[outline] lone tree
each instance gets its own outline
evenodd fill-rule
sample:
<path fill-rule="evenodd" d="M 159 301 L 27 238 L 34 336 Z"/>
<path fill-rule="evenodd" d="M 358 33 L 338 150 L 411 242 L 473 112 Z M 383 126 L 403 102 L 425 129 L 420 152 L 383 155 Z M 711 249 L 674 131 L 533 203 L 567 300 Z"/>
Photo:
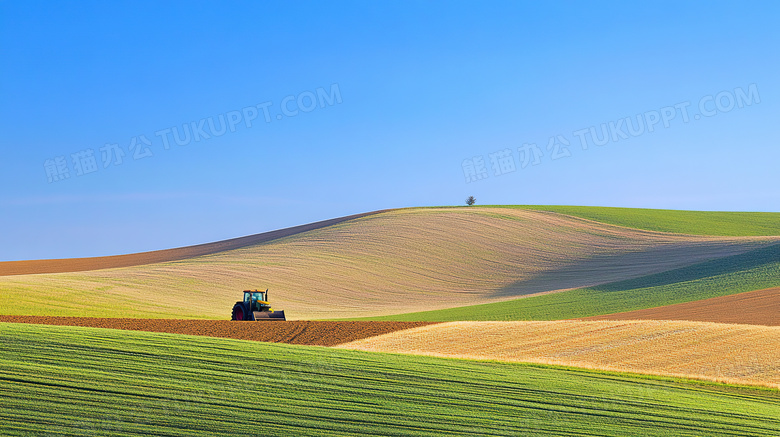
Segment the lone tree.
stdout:
<path fill-rule="evenodd" d="M 476 200 L 474 197 L 475 196 L 470 196 L 466 199 L 466 204 L 469 206 L 473 206 L 471 205 L 475 204 Z"/>

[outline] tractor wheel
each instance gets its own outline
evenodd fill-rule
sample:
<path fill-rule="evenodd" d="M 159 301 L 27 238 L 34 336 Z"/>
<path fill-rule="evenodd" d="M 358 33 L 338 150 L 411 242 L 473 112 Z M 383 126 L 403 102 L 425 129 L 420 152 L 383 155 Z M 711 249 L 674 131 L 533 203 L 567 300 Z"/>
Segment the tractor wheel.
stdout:
<path fill-rule="evenodd" d="M 241 321 L 243 321 L 245 317 L 244 310 L 242 305 L 237 304 L 233 307 L 232 314 L 232 320 Z"/>

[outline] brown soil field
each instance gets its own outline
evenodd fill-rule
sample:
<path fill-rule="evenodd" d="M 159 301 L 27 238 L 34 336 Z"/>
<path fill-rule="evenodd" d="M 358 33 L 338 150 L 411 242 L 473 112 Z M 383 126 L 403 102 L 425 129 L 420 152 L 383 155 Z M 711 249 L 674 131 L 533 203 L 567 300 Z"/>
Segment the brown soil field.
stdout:
<path fill-rule="evenodd" d="M 776 326 L 780 326 L 780 287 L 718 297 L 697 301 L 633 311 L 585 318 L 581 320 L 680 320 L 710 322 Z"/>
<path fill-rule="evenodd" d="M 740 384 L 759 385 L 780 388 L 780 327 L 680 321 L 583 321 L 570 320 L 542 322 L 453 322 L 430 325 L 359 340 L 336 346 L 340 348 L 370 351 L 426 355 L 444 357 L 552 364 L 594 369 L 692 378 Z"/>
<path fill-rule="evenodd" d="M 384 211 L 374 211 L 326 220 L 268 232 L 215 242 L 177 248 L 121 255 L 98 257 L 0 262 L 0 276 L 52 273 L 77 272 L 144 265 L 149 264 L 177 261 L 237 249 L 286 237 L 300 233 L 323 228 L 357 218 L 379 213 Z"/>
<path fill-rule="evenodd" d="M 0 316 L 0 322 L 75 326 L 183 334 L 302 345 L 331 346 L 406 329 L 428 325 L 431 322 L 377 322 L 355 321 L 306 321 L 240 322 L 225 320 L 142 319 L 120 318 L 14 316 L 13 316 Z"/>

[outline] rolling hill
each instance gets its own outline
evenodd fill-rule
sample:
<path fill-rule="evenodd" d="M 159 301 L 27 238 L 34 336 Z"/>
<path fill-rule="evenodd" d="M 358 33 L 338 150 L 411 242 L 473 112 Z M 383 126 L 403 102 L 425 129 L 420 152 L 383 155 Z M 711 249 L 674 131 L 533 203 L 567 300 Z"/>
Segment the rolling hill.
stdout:
<path fill-rule="evenodd" d="M 371 318 L 375 320 L 423 321 L 492 320 L 556 320 L 588 317 L 640 310 L 680 303 L 695 305 L 695 301 L 780 286 L 780 243 L 739 254 L 728 256 L 658 273 L 602 285 L 500 302 Z M 763 304 L 774 302 L 776 294 L 770 294 Z M 741 323 L 747 323 L 747 319 L 741 319 Z"/>
<path fill-rule="evenodd" d="M 270 288 L 270 301 L 294 319 L 304 319 L 379 316 L 510 300 L 529 295 L 588 287 L 643 277 L 709 260 L 738 255 L 773 245 L 779 238 L 766 236 L 734 237 L 668 234 L 607 224 L 557 213 L 516 208 L 413 208 L 380 212 L 294 232 L 279 231 L 278 238 L 255 241 L 245 240 L 246 245 L 188 258 L 135 266 L 66 273 L 20 274 L 0 277 L 0 305 L 6 315 L 31 315 L 226 319 L 240 291 L 249 288 Z"/>
<path fill-rule="evenodd" d="M 352 215 L 268 232 L 209 243 L 177 248 L 121 255 L 86 258 L 52 259 L 0 262 L 0 276 L 52 273 L 75 272 L 126 267 L 183 260 L 263 243 L 288 236 L 329 226 L 353 219 L 381 212 L 376 211 L 367 213 Z"/>
<path fill-rule="evenodd" d="M 732 212 L 710 211 L 668 210 L 659 209 L 552 205 L 545 206 L 527 205 L 506 205 L 500 207 L 546 211 L 632 228 L 674 233 L 697 235 L 741 236 L 780 236 L 780 212 Z"/>

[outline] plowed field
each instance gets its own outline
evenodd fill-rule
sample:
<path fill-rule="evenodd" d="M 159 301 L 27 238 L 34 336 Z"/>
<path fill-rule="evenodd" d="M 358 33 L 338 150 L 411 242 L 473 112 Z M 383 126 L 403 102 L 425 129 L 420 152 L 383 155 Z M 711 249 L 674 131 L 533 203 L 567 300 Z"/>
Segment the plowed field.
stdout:
<path fill-rule="evenodd" d="M 590 317 L 583 320 L 680 320 L 776 326 L 780 326 L 780 288 L 766 289 L 678 304 L 621 313 Z"/>
<path fill-rule="evenodd" d="M 0 276 L 53 273 L 74 272 L 126 267 L 182 260 L 241 248 L 266 242 L 313 230 L 330 226 L 350 220 L 378 213 L 384 211 L 375 211 L 321 221 L 288 228 L 221 241 L 177 248 L 122 255 L 85 258 L 53 259 L 0 262 Z"/>
<path fill-rule="evenodd" d="M 338 321 L 238 322 L 226 320 L 139 319 L 121 318 L 55 317 L 19 316 L 0 316 L 0 322 L 24 323 L 75 326 L 184 334 L 303 345 L 331 346 L 406 329 L 428 325 L 430 322 L 388 322 Z"/>

